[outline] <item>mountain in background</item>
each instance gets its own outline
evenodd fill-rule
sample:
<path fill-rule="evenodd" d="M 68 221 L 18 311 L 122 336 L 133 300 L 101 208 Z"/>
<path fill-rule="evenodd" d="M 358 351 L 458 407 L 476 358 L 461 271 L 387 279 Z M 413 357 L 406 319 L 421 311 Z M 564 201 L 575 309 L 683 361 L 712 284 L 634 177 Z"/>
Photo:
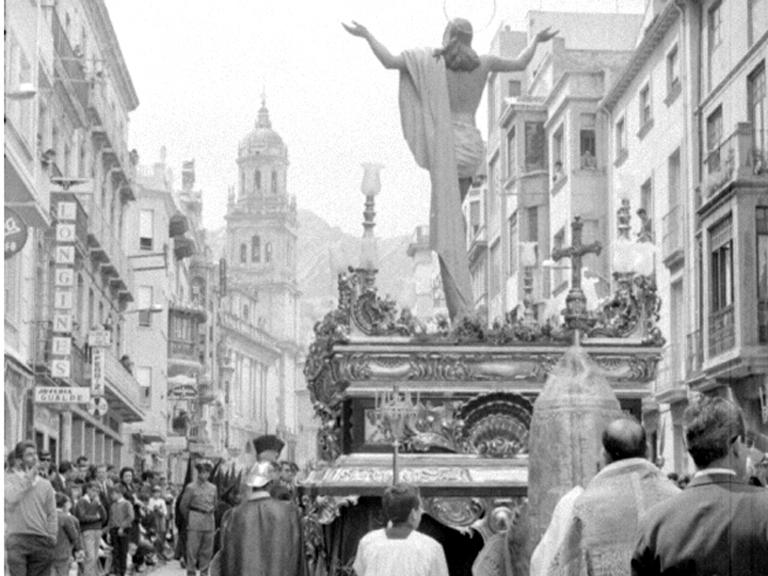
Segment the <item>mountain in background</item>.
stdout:
<path fill-rule="evenodd" d="M 299 227 L 297 277 L 302 296 L 302 329 L 304 333 L 310 332 L 315 322 L 338 305 L 338 274 L 359 263 L 362 231 L 360 237 L 347 234 L 337 227 L 333 227 L 311 211 L 298 209 Z M 393 298 L 401 308 L 413 305 L 413 261 L 406 252 L 411 241 L 410 234 L 389 238 L 378 238 L 379 271 L 377 275 L 376 285 L 381 296 Z"/>
<path fill-rule="evenodd" d="M 308 343 L 312 338 L 313 325 L 338 306 L 338 274 L 359 264 L 362 229 L 359 237 L 345 233 L 340 228 L 332 226 L 311 211 L 298 209 L 297 284 L 301 293 L 301 326 L 302 338 Z M 412 306 L 414 298 L 413 277 L 413 261 L 406 252 L 412 239 L 410 234 L 396 237 L 377 239 L 379 266 L 376 283 L 380 296 L 394 299 L 400 308 Z M 224 253 L 225 239 L 225 227 L 207 232 L 207 239 L 217 260 Z"/>

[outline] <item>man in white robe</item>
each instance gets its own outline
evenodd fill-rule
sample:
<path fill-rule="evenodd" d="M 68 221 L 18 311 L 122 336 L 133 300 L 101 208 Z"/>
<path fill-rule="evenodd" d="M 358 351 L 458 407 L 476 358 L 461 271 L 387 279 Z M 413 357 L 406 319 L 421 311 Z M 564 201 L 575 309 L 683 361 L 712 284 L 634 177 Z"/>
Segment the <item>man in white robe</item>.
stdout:
<path fill-rule="evenodd" d="M 353 565 L 356 576 L 448 576 L 448 568 L 442 545 L 431 537 L 417 531 L 423 513 L 418 488 L 405 484 L 387 487 L 382 498 L 382 507 L 388 522 L 387 527 L 369 532 L 360 540 Z"/>
<path fill-rule="evenodd" d="M 549 558 L 552 551 L 541 551 L 547 556 L 545 565 L 539 566 L 537 574 L 553 576 L 585 576 L 592 574 L 630 575 L 630 562 L 635 548 L 640 517 L 653 506 L 679 493 L 679 489 L 653 464 L 646 458 L 647 448 L 645 430 L 636 420 L 624 417 L 613 421 L 606 427 L 602 437 L 604 466 L 574 501 L 572 513 L 566 521 L 566 527 L 553 558 Z M 553 522 L 562 522 L 563 518 L 553 517 Z"/>
<path fill-rule="evenodd" d="M 556 34 L 546 29 L 538 33 L 528 47 L 514 60 L 491 55 L 478 56 L 471 47 L 472 25 L 466 20 L 457 18 L 448 22 L 441 49 L 414 49 L 395 56 L 363 26 L 355 22 L 343 26 L 350 34 L 366 39 L 374 54 L 385 68 L 401 71 L 400 92 L 401 121 L 405 138 L 419 166 L 429 170 L 431 183 L 430 246 L 439 256 L 441 275 L 448 309 L 452 321 L 473 312 L 474 304 L 465 243 L 465 228 L 461 206 L 472 180 L 485 157 L 483 142 L 475 123 L 475 117 L 489 73 L 523 71 L 533 57 L 538 43 L 548 41 Z"/>

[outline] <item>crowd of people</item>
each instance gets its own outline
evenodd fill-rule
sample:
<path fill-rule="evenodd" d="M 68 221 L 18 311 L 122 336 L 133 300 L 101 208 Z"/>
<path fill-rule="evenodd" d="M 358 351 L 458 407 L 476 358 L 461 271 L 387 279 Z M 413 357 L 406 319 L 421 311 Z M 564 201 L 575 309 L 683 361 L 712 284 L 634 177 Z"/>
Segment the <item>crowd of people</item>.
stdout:
<path fill-rule="evenodd" d="M 197 478 L 185 486 L 171 484 L 163 474 L 145 471 L 137 475 L 133 468 L 91 463 L 85 455 L 74 461 L 63 460 L 56 465 L 47 451 L 38 451 L 34 441 L 22 441 L 8 455 L 5 467 L 5 496 L 6 530 L 5 565 L 7 574 L 30 576 L 67 576 L 74 574 L 94 576 L 145 572 L 150 566 L 176 558 L 189 573 L 207 574 L 214 550 L 214 538 L 220 542 L 222 509 L 232 507 L 250 495 L 245 493 L 253 483 L 252 475 L 248 475 L 242 488 L 230 494 L 220 494 L 220 487 L 208 482 L 213 466 L 209 460 L 199 458 L 195 464 Z M 289 461 L 279 462 L 277 458 L 283 442 L 274 436 L 264 436 L 254 442 L 257 447 L 259 460 L 267 462 L 269 496 L 277 500 L 296 502 L 294 483 L 299 466 Z"/>
<path fill-rule="evenodd" d="M 296 465 L 278 460 L 284 443 L 270 435 L 255 439 L 256 462 L 228 486 L 211 482 L 214 463 L 204 458 L 196 459 L 190 481 L 179 490 L 154 473 L 143 473 L 138 479 L 131 468 L 115 469 L 105 465 L 90 465 L 85 457 L 51 468 L 49 454 L 38 454 L 33 442 L 20 442 L 9 457 L 5 476 L 6 572 L 31 576 L 70 575 L 76 560 L 86 576 L 99 574 L 99 559 L 108 553 L 112 560 L 111 573 L 123 576 L 131 558 L 132 569 L 139 572 L 155 558 L 177 557 L 189 576 L 244 576 L 257 573 L 269 576 L 302 576 L 306 573 L 301 518 L 295 487 Z M 602 573 L 634 575 L 715 574 L 746 576 L 765 573 L 768 565 L 768 490 L 750 463 L 749 437 L 743 416 L 734 404 L 720 397 L 694 400 L 684 414 L 684 436 L 696 470 L 688 479 L 666 475 L 647 458 L 646 432 L 640 423 L 626 416 L 611 422 L 602 433 L 602 468 L 586 486 L 576 486 L 558 501 L 549 526 L 529 560 L 528 555 L 508 559 L 508 570 L 499 569 L 498 576 L 523 573 L 535 576 Z M 423 510 L 418 488 L 399 483 L 386 489 L 381 502 L 387 525 L 362 537 L 352 566 L 357 576 L 398 573 L 402 576 L 447 576 L 448 568 L 442 546 L 417 530 Z M 483 571 L 476 561 L 474 576 L 497 576 Z"/>
<path fill-rule="evenodd" d="M 166 481 L 164 476 L 147 470 L 139 475 L 130 467 L 117 468 L 107 464 L 92 464 L 86 456 L 81 456 L 74 462 L 67 460 L 54 464 L 48 451 L 38 451 L 34 441 L 22 441 L 8 456 L 5 469 L 6 563 L 8 573 L 33 576 L 68 575 L 72 572 L 90 576 L 109 572 L 122 576 L 130 565 L 134 572 L 140 572 L 158 561 L 169 557 L 173 550 L 173 517 L 177 488 Z"/>

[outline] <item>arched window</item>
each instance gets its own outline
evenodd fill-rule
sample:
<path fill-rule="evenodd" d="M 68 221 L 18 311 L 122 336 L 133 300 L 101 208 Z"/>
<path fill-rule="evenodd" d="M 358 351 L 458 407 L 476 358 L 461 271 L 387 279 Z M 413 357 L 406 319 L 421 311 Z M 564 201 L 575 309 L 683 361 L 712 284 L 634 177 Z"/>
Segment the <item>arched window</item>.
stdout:
<path fill-rule="evenodd" d="M 242 312 L 243 319 L 248 320 L 249 318 L 249 308 L 247 304 L 245 305 L 243 305 Z"/>
<path fill-rule="evenodd" d="M 278 184 L 278 172 L 273 170 L 271 174 L 271 185 L 272 193 L 276 195 L 277 194 L 279 193 Z"/>
<path fill-rule="evenodd" d="M 261 174 L 259 170 L 256 170 L 254 176 L 254 188 L 256 192 L 260 192 L 261 188 Z"/>
<path fill-rule="evenodd" d="M 258 263 L 261 261 L 260 244 L 260 237 L 257 235 L 253 235 L 251 243 L 251 258 L 252 262 Z"/>
<path fill-rule="evenodd" d="M 240 245 L 240 259 L 241 263 L 246 263 L 247 261 L 247 245 L 243 243 L 243 244 Z"/>
<path fill-rule="evenodd" d="M 272 246 L 270 242 L 265 243 L 265 262 L 269 262 L 271 261 L 272 251 Z"/>

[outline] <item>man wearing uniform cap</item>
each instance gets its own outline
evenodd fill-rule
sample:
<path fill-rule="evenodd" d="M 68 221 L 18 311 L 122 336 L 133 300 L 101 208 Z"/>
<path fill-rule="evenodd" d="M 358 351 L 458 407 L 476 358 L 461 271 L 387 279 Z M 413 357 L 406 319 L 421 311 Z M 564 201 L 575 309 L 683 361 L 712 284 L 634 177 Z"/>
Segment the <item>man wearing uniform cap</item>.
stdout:
<path fill-rule="evenodd" d="M 275 435 L 262 435 L 253 440 L 253 444 L 256 452 L 256 458 L 258 462 L 277 462 L 281 452 L 285 444 L 284 441 Z"/>
<path fill-rule="evenodd" d="M 208 481 L 213 467 L 211 460 L 201 459 L 196 462 L 197 477 L 195 481 L 188 484 L 184 490 L 179 509 L 187 524 L 186 569 L 188 575 L 194 576 L 199 569 L 200 576 L 207 576 L 213 552 L 213 544 L 215 531 L 214 512 L 217 500 L 217 490 L 215 485 Z"/>
<path fill-rule="evenodd" d="M 243 503 L 228 511 L 222 523 L 222 546 L 218 556 L 218 573 L 227 576 L 249 576 L 253 574 L 264 576 L 301 576 L 304 572 L 304 559 L 301 524 L 298 508 L 292 503 L 271 498 L 270 491 L 277 479 L 278 469 L 272 461 L 257 462 L 250 470 L 245 481 L 251 492 Z"/>

